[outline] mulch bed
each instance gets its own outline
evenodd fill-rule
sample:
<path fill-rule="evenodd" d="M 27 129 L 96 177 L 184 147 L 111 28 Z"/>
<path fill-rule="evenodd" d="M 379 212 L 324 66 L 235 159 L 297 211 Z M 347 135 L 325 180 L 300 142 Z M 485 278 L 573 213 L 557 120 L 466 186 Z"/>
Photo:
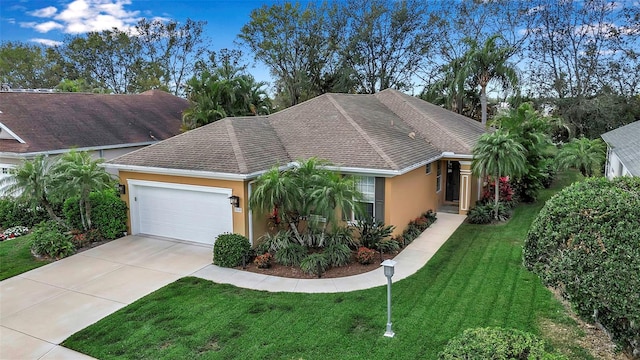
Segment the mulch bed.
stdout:
<path fill-rule="evenodd" d="M 383 254 L 381 261 L 379 253 L 378 253 L 371 264 L 365 265 L 360 264 L 353 258 L 351 263 L 345 266 L 329 268 L 325 273 L 323 273 L 321 278 L 336 278 L 350 276 L 368 272 L 379 268 L 381 262 L 387 259 L 392 259 L 399 253 L 389 254 Z M 291 266 L 284 266 L 276 263 L 272 264 L 270 268 L 265 269 L 259 268 L 251 262 L 244 268 L 241 266 L 236 267 L 235 269 L 261 274 L 288 278 L 307 279 L 314 279 L 318 278 L 317 275 L 304 273 L 299 267 Z"/>

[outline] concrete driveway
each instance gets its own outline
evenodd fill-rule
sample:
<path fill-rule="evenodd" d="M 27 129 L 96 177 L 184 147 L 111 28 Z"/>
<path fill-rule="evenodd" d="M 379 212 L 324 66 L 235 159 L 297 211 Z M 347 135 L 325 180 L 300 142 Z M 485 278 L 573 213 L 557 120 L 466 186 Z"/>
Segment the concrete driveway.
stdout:
<path fill-rule="evenodd" d="M 103 245 L 0 282 L 0 359 L 91 359 L 86 356 L 59 346 L 61 342 L 74 333 L 146 295 L 180 278 L 194 273 L 212 263 L 212 247 L 163 239 L 138 236 L 127 236 Z"/>

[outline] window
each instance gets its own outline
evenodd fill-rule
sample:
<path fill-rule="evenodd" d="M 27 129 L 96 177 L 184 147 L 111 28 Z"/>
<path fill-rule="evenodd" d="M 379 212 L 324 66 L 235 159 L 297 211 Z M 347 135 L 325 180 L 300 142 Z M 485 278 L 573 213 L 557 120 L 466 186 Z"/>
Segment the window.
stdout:
<path fill-rule="evenodd" d="M 431 173 L 431 163 L 430 163 L 426 165 L 426 169 L 425 172 L 427 175 Z"/>
<path fill-rule="evenodd" d="M 437 164 L 437 168 L 436 187 L 436 192 L 440 192 L 441 191 L 442 173 L 442 166 L 440 161 L 438 161 Z"/>
<path fill-rule="evenodd" d="M 375 208 L 375 177 L 362 177 L 357 180 L 356 185 L 356 189 L 363 195 L 363 199 L 360 202 L 364 211 L 364 214 L 373 217 L 375 216 L 374 210 Z M 350 221 L 361 220 L 361 218 L 357 216 L 352 212 L 348 212 L 350 213 L 345 213 L 345 220 Z"/>

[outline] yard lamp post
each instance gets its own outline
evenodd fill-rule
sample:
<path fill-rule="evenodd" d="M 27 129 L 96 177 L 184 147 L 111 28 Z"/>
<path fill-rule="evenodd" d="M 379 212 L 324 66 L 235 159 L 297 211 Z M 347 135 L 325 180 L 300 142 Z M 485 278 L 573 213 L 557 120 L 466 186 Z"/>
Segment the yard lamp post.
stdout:
<path fill-rule="evenodd" d="M 392 331 L 391 312 L 391 289 L 392 277 L 394 273 L 394 267 L 397 263 L 396 261 L 388 259 L 381 263 L 384 268 L 384 274 L 387 279 L 387 319 L 386 330 L 384 334 L 385 337 L 394 337 L 395 333 Z"/>

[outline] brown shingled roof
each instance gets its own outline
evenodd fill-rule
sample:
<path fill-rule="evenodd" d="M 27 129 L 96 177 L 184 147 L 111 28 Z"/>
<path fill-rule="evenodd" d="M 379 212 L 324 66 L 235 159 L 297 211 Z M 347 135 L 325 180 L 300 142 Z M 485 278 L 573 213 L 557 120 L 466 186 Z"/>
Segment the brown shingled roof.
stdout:
<path fill-rule="evenodd" d="M 0 151 L 5 152 L 25 153 L 64 150 L 69 148 L 104 147 L 144 143 L 167 139 L 180 133 L 182 111 L 189 105 L 186 100 L 158 90 L 151 90 L 141 94 L 126 95 L 76 93 L 46 93 L 0 92 L 0 122 L 27 143 L 23 144 L 13 140 L 0 140 Z"/>
<path fill-rule="evenodd" d="M 284 165 L 290 162 L 315 156 L 342 167 L 399 171 L 438 157 L 444 152 L 470 155 L 473 146 L 485 129 L 475 121 L 391 89 L 372 95 L 326 94 L 268 116 L 232 118 L 227 118 L 153 145 L 122 156 L 109 162 L 116 165 L 189 170 L 246 175 L 265 170 L 275 165 Z"/>

